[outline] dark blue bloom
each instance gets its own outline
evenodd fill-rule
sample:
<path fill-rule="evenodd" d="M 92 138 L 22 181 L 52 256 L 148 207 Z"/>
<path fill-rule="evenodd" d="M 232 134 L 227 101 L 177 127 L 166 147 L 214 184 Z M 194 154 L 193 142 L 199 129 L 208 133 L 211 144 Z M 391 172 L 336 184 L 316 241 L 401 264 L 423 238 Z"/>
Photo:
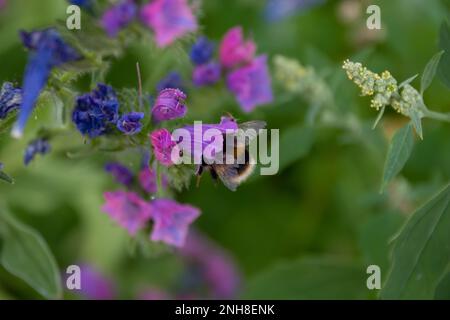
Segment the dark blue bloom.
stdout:
<path fill-rule="evenodd" d="M 142 125 L 140 121 L 144 118 L 144 113 L 140 112 L 131 112 L 121 116 L 117 122 L 117 128 L 121 131 L 127 135 L 132 135 L 137 133 L 141 131 L 142 127 Z"/>
<path fill-rule="evenodd" d="M 92 0 L 69 0 L 69 3 L 76 5 L 82 8 L 90 8 L 92 5 Z"/>
<path fill-rule="evenodd" d="M 325 0 L 267 0 L 266 6 L 264 12 L 265 19 L 271 22 L 278 21 L 290 16 L 294 15 L 311 7 L 321 4 L 325 2 Z"/>
<path fill-rule="evenodd" d="M 184 90 L 184 86 L 183 81 L 181 75 L 177 72 L 175 71 L 171 71 L 165 78 L 161 79 L 157 85 L 157 91 L 159 92 L 165 89 L 169 88 L 178 89 L 184 92 L 186 92 L 186 90 Z"/>
<path fill-rule="evenodd" d="M 13 128 L 12 135 L 16 137 L 20 137 L 27 121 L 34 107 L 36 101 L 41 91 L 45 86 L 52 68 L 70 61 L 76 60 L 81 58 L 79 54 L 70 46 L 64 42 L 57 31 L 53 29 L 46 29 L 41 31 L 28 32 L 21 32 L 22 43 L 31 51 L 26 68 L 23 83 L 23 98 L 18 119 Z"/>
<path fill-rule="evenodd" d="M 29 143 L 25 151 L 24 158 L 24 164 L 27 165 L 33 160 L 36 154 L 41 154 L 43 155 L 51 151 L 51 147 L 50 145 L 46 139 L 38 138 Z"/>
<path fill-rule="evenodd" d="M 130 186 L 132 184 L 133 180 L 133 173 L 126 167 L 119 163 L 109 163 L 105 165 L 105 171 L 109 172 L 116 180 L 117 182 L 122 184 L 126 186 Z"/>
<path fill-rule="evenodd" d="M 210 61 L 214 53 L 214 43 L 208 40 L 206 37 L 202 36 L 196 42 L 191 48 L 190 55 L 191 60 L 194 64 L 199 65 L 204 64 Z"/>
<path fill-rule="evenodd" d="M 136 17 L 137 11 L 137 7 L 133 0 L 124 0 L 108 9 L 103 15 L 101 19 L 101 24 L 104 30 L 112 37 L 116 36 L 119 31 L 123 28 L 127 26 Z"/>
<path fill-rule="evenodd" d="M 5 119 L 10 112 L 19 108 L 22 100 L 22 90 L 13 86 L 13 84 L 9 82 L 5 82 L 2 87 L 0 93 L 0 119 Z"/>
<path fill-rule="evenodd" d="M 97 89 L 91 93 L 80 96 L 76 99 L 76 105 L 72 115 L 72 121 L 76 124 L 77 128 L 83 135 L 87 134 L 90 138 L 94 138 L 107 132 L 108 128 L 117 121 L 118 115 L 119 104 L 114 91 L 111 87 L 103 84 L 98 84 Z"/>

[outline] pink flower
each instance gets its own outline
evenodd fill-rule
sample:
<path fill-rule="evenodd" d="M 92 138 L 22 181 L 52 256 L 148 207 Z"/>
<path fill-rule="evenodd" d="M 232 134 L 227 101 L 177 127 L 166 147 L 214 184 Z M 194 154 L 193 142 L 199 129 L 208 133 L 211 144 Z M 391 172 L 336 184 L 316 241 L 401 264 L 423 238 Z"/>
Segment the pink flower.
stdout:
<path fill-rule="evenodd" d="M 152 241 L 161 241 L 177 247 L 182 247 L 184 244 L 190 224 L 200 215 L 199 209 L 188 205 L 179 204 L 173 200 L 167 199 L 157 199 L 152 202 L 153 207 L 152 218 L 154 223 L 151 238 Z"/>
<path fill-rule="evenodd" d="M 150 27 L 155 33 L 156 42 L 159 47 L 164 47 L 170 44 L 178 38 L 189 32 L 194 32 L 197 28 L 197 22 L 186 0 L 155 0 L 145 5 L 144 5 L 141 11 L 141 18 L 144 24 Z"/>
<path fill-rule="evenodd" d="M 154 288 L 148 288 L 143 291 L 139 293 L 138 298 L 140 300 L 168 300 L 171 296 L 166 292 L 160 289 Z"/>
<path fill-rule="evenodd" d="M 232 68 L 238 65 L 243 64 L 250 62 L 253 58 L 256 51 L 256 47 L 255 43 L 251 40 L 245 41 L 243 35 L 243 31 L 241 27 L 234 27 L 227 32 L 223 38 L 222 42 L 221 42 L 219 51 L 220 61 L 223 66 L 227 68 Z"/>
<path fill-rule="evenodd" d="M 156 158 L 162 165 L 167 166 L 171 166 L 174 162 L 172 158 L 172 150 L 177 147 L 176 142 L 172 141 L 172 137 L 170 132 L 166 129 L 163 128 L 153 131 L 150 136 L 151 143 L 153 147 L 154 153 Z M 176 152 L 173 153 L 176 154 Z"/>
<path fill-rule="evenodd" d="M 144 227 L 151 217 L 152 208 L 150 204 L 143 200 L 134 192 L 117 191 L 115 192 L 105 192 L 104 195 L 106 201 L 102 209 L 105 212 L 122 227 L 128 230 L 131 235 L 135 235 L 138 230 Z"/>
<path fill-rule="evenodd" d="M 156 193 L 157 191 L 157 176 L 155 170 L 147 167 L 143 169 L 142 169 L 139 174 L 139 181 L 141 186 L 146 192 L 151 193 Z M 164 189 L 167 185 L 167 179 L 163 174 L 161 184 Z"/>
<path fill-rule="evenodd" d="M 152 118 L 155 123 L 158 123 L 162 121 L 176 119 L 184 117 L 187 111 L 187 107 L 184 103 L 184 101 L 187 97 L 181 90 L 172 88 L 162 89 L 159 94 L 152 109 Z"/>
<path fill-rule="evenodd" d="M 266 54 L 261 56 L 257 57 L 248 65 L 235 70 L 228 74 L 227 79 L 227 85 L 229 89 L 234 95 L 245 112 L 250 112 L 258 105 L 270 103 L 273 99 L 271 84 L 271 80 L 267 65 L 267 58 Z"/>

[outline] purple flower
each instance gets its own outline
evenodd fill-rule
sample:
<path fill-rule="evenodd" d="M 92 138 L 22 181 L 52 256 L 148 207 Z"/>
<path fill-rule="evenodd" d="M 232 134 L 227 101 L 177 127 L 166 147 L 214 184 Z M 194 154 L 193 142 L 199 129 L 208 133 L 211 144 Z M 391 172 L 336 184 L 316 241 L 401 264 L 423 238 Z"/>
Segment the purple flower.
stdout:
<path fill-rule="evenodd" d="M 157 178 L 156 171 L 148 167 L 142 169 L 139 174 L 139 181 L 141 186 L 146 192 L 151 193 L 156 193 L 157 191 Z M 167 186 L 168 182 L 167 181 L 167 177 L 164 175 L 162 175 L 161 182 L 163 189 Z"/>
<path fill-rule="evenodd" d="M 186 96 L 183 92 L 177 89 L 168 88 L 161 91 L 158 96 L 152 109 L 152 118 L 155 123 L 167 120 L 171 120 L 184 117 L 187 111 L 187 107 L 184 103 Z"/>
<path fill-rule="evenodd" d="M 152 241 L 161 241 L 177 247 L 182 247 L 184 244 L 190 224 L 200 215 L 200 210 L 189 205 L 183 205 L 169 199 L 157 199 L 152 202 L 153 211 L 152 214 L 152 219 L 154 223 L 151 238 Z"/>
<path fill-rule="evenodd" d="M 124 0 L 108 9 L 103 15 L 101 19 L 101 24 L 104 29 L 110 37 L 115 37 L 120 30 L 124 28 L 133 21 L 136 16 L 137 12 L 137 7 L 133 0 Z"/>
<path fill-rule="evenodd" d="M 116 123 L 118 116 L 119 103 L 112 87 L 102 84 L 98 84 L 97 89 L 90 93 L 79 96 L 76 100 L 76 105 L 72 115 L 72 121 L 76 124 L 77 128 L 83 135 L 87 134 L 90 138 L 94 138 L 107 132 L 109 126 Z"/>
<path fill-rule="evenodd" d="M 27 165 L 32 161 L 37 154 L 41 154 L 43 155 L 51 151 L 51 147 L 50 145 L 46 139 L 38 138 L 29 143 L 26 149 L 25 148 L 24 159 L 24 164 Z"/>
<path fill-rule="evenodd" d="M 177 39 L 185 35 L 186 33 L 195 31 L 197 28 L 197 22 L 186 0 L 155 0 L 141 7 L 141 15 L 142 21 L 155 32 L 155 36 L 156 42 L 159 47 L 164 47 L 170 44 Z"/>
<path fill-rule="evenodd" d="M 52 68 L 59 66 L 67 62 L 77 60 L 81 58 L 74 48 L 65 43 L 56 30 L 52 29 L 46 29 L 41 31 L 36 31 L 28 33 L 24 31 L 20 33 L 23 44 L 31 51 L 25 71 L 23 83 L 23 97 L 18 118 L 13 128 L 12 133 L 13 137 L 21 137 L 27 121 L 34 107 L 36 101 L 41 91 L 45 86 Z"/>
<path fill-rule="evenodd" d="M 192 62 L 197 65 L 201 65 L 206 63 L 210 61 L 214 53 L 214 43 L 208 40 L 206 37 L 203 36 L 199 38 L 198 39 L 191 48 L 190 53 L 190 57 Z"/>
<path fill-rule="evenodd" d="M 268 71 L 267 62 L 267 57 L 263 55 L 256 58 L 248 65 L 233 71 L 227 76 L 227 84 L 229 89 L 234 95 L 245 112 L 249 112 L 259 105 L 269 103 L 273 100 L 270 75 Z"/>
<path fill-rule="evenodd" d="M 81 278 L 81 287 L 80 292 L 83 297 L 90 300 L 109 300 L 114 299 L 117 295 L 115 284 L 101 273 L 97 270 L 91 266 L 86 264 L 80 264 Z"/>
<path fill-rule="evenodd" d="M 171 156 L 174 148 L 177 148 L 176 142 L 172 141 L 172 137 L 170 132 L 166 129 L 163 128 L 153 131 L 150 136 L 151 143 L 153 147 L 154 153 L 156 158 L 162 165 L 167 166 L 171 166 L 174 162 Z"/>
<path fill-rule="evenodd" d="M 200 276 L 204 279 L 214 299 L 232 299 L 236 297 L 240 284 L 240 275 L 232 258 L 228 253 L 206 237 L 197 232 L 191 232 L 187 238 L 185 246 L 181 249 L 181 253 L 185 258 L 189 262 L 198 268 L 200 272 Z"/>
<path fill-rule="evenodd" d="M 227 68 L 232 68 L 239 65 L 249 63 L 253 58 L 256 51 L 256 45 L 252 40 L 244 41 L 243 31 L 241 27 L 234 27 L 227 32 L 223 38 L 220 47 L 219 51 L 220 61 L 223 66 Z"/>
<path fill-rule="evenodd" d="M 142 128 L 142 125 L 140 121 L 144 118 L 144 113 L 140 112 L 131 112 L 121 116 L 117 122 L 117 128 L 122 132 L 127 135 L 133 135 L 140 132 Z"/>
<path fill-rule="evenodd" d="M 14 110 L 16 110 L 20 107 L 22 100 L 22 90 L 13 86 L 13 84 L 9 82 L 5 82 L 2 86 L 0 93 L 0 119 L 5 119 L 8 114 Z"/>
<path fill-rule="evenodd" d="M 109 163 L 105 165 L 105 171 L 109 172 L 116 180 L 117 182 L 122 184 L 126 186 L 130 186 L 132 184 L 133 180 L 133 174 L 128 168 L 124 166 L 119 163 Z"/>
<path fill-rule="evenodd" d="M 7 3 L 7 0 L 0 0 L 0 10 L 6 7 Z"/>
<path fill-rule="evenodd" d="M 141 300 L 168 300 L 170 296 L 168 293 L 162 290 L 154 288 L 146 288 L 145 290 L 140 293 L 139 292 L 138 299 Z"/>
<path fill-rule="evenodd" d="M 219 81 L 221 76 L 221 67 L 217 62 L 211 62 L 206 64 L 196 66 L 193 72 L 193 83 L 197 86 L 201 86 L 212 85 Z"/>
<path fill-rule="evenodd" d="M 158 92 L 159 92 L 165 89 L 172 88 L 178 89 L 182 91 L 184 91 L 184 87 L 183 80 L 181 76 L 178 72 L 174 71 L 171 71 L 166 77 L 162 79 L 158 82 L 157 87 Z"/>
<path fill-rule="evenodd" d="M 105 212 L 122 227 L 128 230 L 130 235 L 135 235 L 138 230 L 144 227 L 149 220 L 152 213 L 152 206 L 148 203 L 140 198 L 135 192 L 116 191 L 114 192 L 105 192 L 104 195 L 106 201 L 102 209 Z"/>

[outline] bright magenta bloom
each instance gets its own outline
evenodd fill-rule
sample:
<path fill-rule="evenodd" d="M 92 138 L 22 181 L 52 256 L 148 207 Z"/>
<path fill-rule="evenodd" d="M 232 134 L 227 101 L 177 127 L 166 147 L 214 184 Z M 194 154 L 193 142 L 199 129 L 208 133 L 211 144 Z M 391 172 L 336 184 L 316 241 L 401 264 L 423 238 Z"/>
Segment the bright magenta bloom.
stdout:
<path fill-rule="evenodd" d="M 104 195 L 106 201 L 102 209 L 105 212 L 122 227 L 128 230 L 131 235 L 135 235 L 138 230 L 144 227 L 149 220 L 151 215 L 152 207 L 151 205 L 142 199 L 134 192 L 117 191 L 113 192 L 105 192 Z"/>
<path fill-rule="evenodd" d="M 180 204 L 171 199 L 157 199 L 152 202 L 153 209 L 152 218 L 154 223 L 152 232 L 150 237 L 152 241 L 161 241 L 177 247 L 182 247 L 184 244 L 190 224 L 200 215 L 200 210 L 189 205 Z"/>
<path fill-rule="evenodd" d="M 234 27 L 227 32 L 223 38 L 220 47 L 219 51 L 220 61 L 223 66 L 227 68 L 232 68 L 239 65 L 243 64 L 248 63 L 252 60 L 254 56 L 256 51 L 256 47 L 255 43 L 251 40 L 244 41 L 243 31 L 241 27 Z"/>
<path fill-rule="evenodd" d="M 173 160 L 171 156 L 173 148 L 176 147 L 176 142 L 172 140 L 171 133 L 165 128 L 156 130 L 151 133 L 150 138 L 153 148 L 155 156 L 158 161 L 165 166 L 169 166 L 173 164 Z"/>
<path fill-rule="evenodd" d="M 156 123 L 163 121 L 176 119 L 184 117 L 187 111 L 187 107 L 184 103 L 184 101 L 187 97 L 181 90 L 173 88 L 168 88 L 163 90 L 159 93 L 154 105 L 152 109 L 152 120 Z"/>
<path fill-rule="evenodd" d="M 195 31 L 197 28 L 197 21 L 190 8 L 186 0 L 155 0 L 143 6 L 141 10 L 141 18 L 144 24 L 150 27 L 155 33 L 156 44 L 160 47 L 164 47 L 170 44 L 187 33 Z"/>
<path fill-rule="evenodd" d="M 273 98 L 271 84 L 271 80 L 267 65 L 267 58 L 266 54 L 261 56 L 257 57 L 249 64 L 228 74 L 227 79 L 227 84 L 229 89 L 235 96 L 244 111 L 249 112 L 253 110 L 256 106 L 272 102 Z"/>

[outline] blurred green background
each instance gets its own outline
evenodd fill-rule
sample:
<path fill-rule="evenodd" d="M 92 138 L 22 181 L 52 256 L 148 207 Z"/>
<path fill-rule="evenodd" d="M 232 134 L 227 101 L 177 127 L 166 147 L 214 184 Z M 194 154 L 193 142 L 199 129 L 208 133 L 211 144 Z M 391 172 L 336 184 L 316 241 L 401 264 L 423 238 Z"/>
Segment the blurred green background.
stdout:
<path fill-rule="evenodd" d="M 314 68 L 330 86 L 335 101 L 342 115 L 354 114 L 364 130 L 357 133 L 331 126 L 318 126 L 308 130 L 302 127 L 307 107 L 303 97 L 282 98 L 283 92 L 275 85 L 276 101 L 269 106 L 257 109 L 251 114 L 242 114 L 232 98 L 221 88 L 190 89 L 188 93 L 189 118 L 215 122 L 224 112 L 230 112 L 241 120 L 266 119 L 269 128 L 280 128 L 281 139 L 280 157 L 292 159 L 274 176 L 254 177 L 234 193 L 204 177 L 198 189 L 192 181 L 191 188 L 176 195 L 179 200 L 199 207 L 203 212 L 195 225 L 232 254 L 244 276 L 242 296 L 253 298 L 366 298 L 377 295 L 365 289 L 366 265 L 380 264 L 384 280 L 388 267 L 389 241 L 410 214 L 450 179 L 450 125 L 429 120 L 424 121 L 424 141 L 418 142 L 402 174 L 382 196 L 379 191 L 388 137 L 407 120 L 389 111 L 378 130 L 369 131 L 376 113 L 340 69 L 343 59 L 357 57 L 372 70 L 378 72 L 387 69 L 400 81 L 422 71 L 427 62 L 438 49 L 437 43 L 440 24 L 449 16 L 450 2 L 441 0 L 332 1 L 278 22 L 268 23 L 263 18 L 264 0 L 209 0 L 203 1 L 200 19 L 201 32 L 217 42 L 228 29 L 241 24 L 246 33 L 253 36 L 261 53 L 286 55 Z M 132 298 L 136 289 L 148 285 L 164 287 L 173 282 L 180 268 L 173 253 L 167 252 L 151 257 L 129 255 L 130 238 L 100 210 L 103 191 L 118 188 L 102 168 L 105 162 L 124 155 L 95 154 L 72 158 L 67 157 L 66 146 L 83 144 L 77 132 L 53 142 L 53 151 L 45 157 L 39 157 L 26 169 L 21 161 L 27 140 L 13 141 L 6 131 L 0 134 L 0 161 L 5 164 L 5 171 L 15 179 L 13 186 L 0 182 L 0 202 L 22 221 L 36 229 L 48 243 L 61 268 L 79 261 L 88 261 L 119 282 L 122 297 Z M 47 26 L 65 17 L 66 2 L 62 0 L 13 0 L 0 15 L 0 80 L 20 83 L 28 55 L 19 43 L 18 30 Z M 114 60 L 106 82 L 118 88 L 136 86 L 135 62 L 140 61 L 146 91 L 153 93 L 156 82 L 170 70 L 179 70 L 187 80 L 191 69 L 182 45 L 161 62 L 161 54 L 151 52 L 152 45 L 134 42 L 124 56 Z M 37 294 L 21 281 L 0 268 L 0 298 L 38 298 Z M 450 112 L 449 90 L 436 78 L 424 97 L 428 106 L 436 111 Z M 381 6 L 382 30 L 375 34 L 365 28 L 366 8 L 369 3 Z M 43 110 L 33 121 L 37 124 L 48 116 Z M 79 88 L 88 88 L 90 79 L 81 79 Z M 283 139 L 285 132 L 293 132 L 290 137 Z"/>

